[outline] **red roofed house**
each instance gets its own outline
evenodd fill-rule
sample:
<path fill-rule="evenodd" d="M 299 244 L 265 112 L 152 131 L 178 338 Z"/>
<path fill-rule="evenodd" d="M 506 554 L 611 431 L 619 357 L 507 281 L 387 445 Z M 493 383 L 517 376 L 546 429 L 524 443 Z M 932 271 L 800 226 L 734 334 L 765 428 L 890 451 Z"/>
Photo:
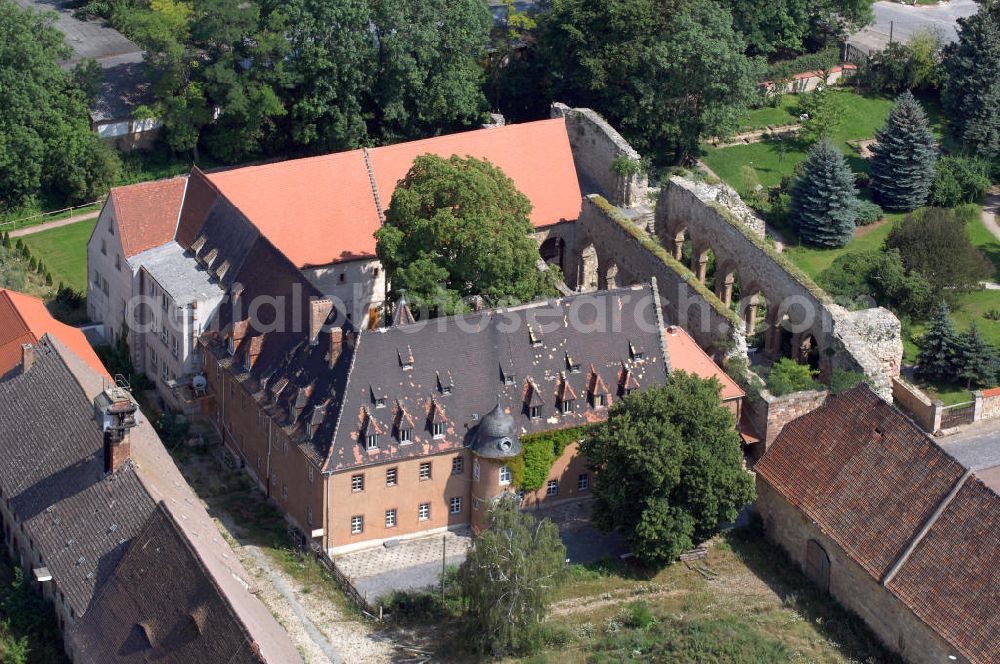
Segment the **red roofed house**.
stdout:
<path fill-rule="evenodd" d="M 758 497 L 756 504 L 769 538 L 780 544 L 816 585 L 860 616 L 885 645 L 913 663 L 967 662 L 992 663 L 1000 661 L 1000 498 L 997 479 L 964 466 L 900 412 L 862 385 L 828 399 L 824 405 L 788 424 L 756 465 Z"/>
<path fill-rule="evenodd" d="M 0 379 L 7 377 L 22 364 L 23 346 L 37 343 L 45 334 L 51 334 L 101 375 L 110 378 L 101 362 L 80 330 L 55 320 L 48 311 L 41 300 L 15 291 L 0 288 Z"/>

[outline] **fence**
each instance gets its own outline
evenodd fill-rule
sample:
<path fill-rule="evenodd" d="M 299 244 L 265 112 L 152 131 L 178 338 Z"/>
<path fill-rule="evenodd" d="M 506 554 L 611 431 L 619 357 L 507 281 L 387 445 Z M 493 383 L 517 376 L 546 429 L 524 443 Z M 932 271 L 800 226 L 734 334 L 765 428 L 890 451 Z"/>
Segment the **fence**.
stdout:
<path fill-rule="evenodd" d="M 57 220 L 53 217 L 59 217 L 63 215 L 67 217 L 71 216 L 74 211 L 81 210 L 88 208 L 96 208 L 92 211 L 96 211 L 103 201 L 94 201 L 92 202 L 51 211 L 42 212 L 17 219 L 0 222 L 0 231 L 11 231 L 26 227 Z"/>
<path fill-rule="evenodd" d="M 975 401 L 968 402 L 945 407 L 942 411 L 940 427 L 942 430 L 974 423 L 975 417 Z"/>
<path fill-rule="evenodd" d="M 336 583 L 355 604 L 367 615 L 376 620 L 381 621 L 383 617 L 381 607 L 375 607 L 364 597 L 359 593 L 350 580 L 342 571 L 338 569 L 333 561 L 321 552 L 314 552 L 319 562 L 325 569 L 331 573 Z"/>

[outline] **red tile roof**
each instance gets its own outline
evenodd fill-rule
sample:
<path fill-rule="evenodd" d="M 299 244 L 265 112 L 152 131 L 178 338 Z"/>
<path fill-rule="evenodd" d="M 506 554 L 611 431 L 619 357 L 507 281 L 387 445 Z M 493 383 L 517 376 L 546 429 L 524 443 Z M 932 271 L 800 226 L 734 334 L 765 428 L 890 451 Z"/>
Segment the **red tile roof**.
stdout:
<path fill-rule="evenodd" d="M 917 616 L 936 631 L 972 662 L 1000 662 L 1000 496 L 973 476 L 968 479 L 892 580 L 887 585 Z"/>
<path fill-rule="evenodd" d="M 52 317 L 40 299 L 6 289 L 0 289 L 0 378 L 21 364 L 23 344 L 36 344 L 46 334 L 53 335 L 86 363 L 106 377 L 110 377 L 83 334 L 79 329 L 63 324 Z"/>
<path fill-rule="evenodd" d="M 113 188 L 109 196 L 114 210 L 124 254 L 128 258 L 166 243 L 173 239 L 183 200 L 187 176 L 173 178 Z"/>
<path fill-rule="evenodd" d="M 359 150 L 211 173 L 206 176 L 267 238 L 299 268 L 375 256 L 374 232 L 381 226 L 376 194 L 383 211 L 389 206 L 397 182 L 406 175 L 416 156 L 430 153 L 448 157 L 454 154 L 486 159 L 503 170 L 533 203 L 532 221 L 536 227 L 578 218 L 582 199 L 563 118 L 478 130 L 368 150 Z"/>
<path fill-rule="evenodd" d="M 823 406 L 789 423 L 754 468 L 756 472 L 792 504 L 802 510 L 876 580 L 880 581 L 962 475 L 965 469 L 903 415 L 864 386 L 829 398 Z"/>
<path fill-rule="evenodd" d="M 676 326 L 670 326 L 664 332 L 671 369 L 684 371 L 689 374 L 696 375 L 702 378 L 716 378 L 722 386 L 721 397 L 723 401 L 744 396 L 744 392 L 734 380 L 724 372 L 684 329 Z"/>

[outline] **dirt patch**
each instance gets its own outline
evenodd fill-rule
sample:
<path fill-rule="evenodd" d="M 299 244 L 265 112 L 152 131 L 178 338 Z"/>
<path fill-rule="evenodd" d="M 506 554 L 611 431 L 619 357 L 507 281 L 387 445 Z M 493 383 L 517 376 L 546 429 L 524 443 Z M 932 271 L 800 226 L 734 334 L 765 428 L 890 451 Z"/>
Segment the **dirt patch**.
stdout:
<path fill-rule="evenodd" d="M 862 237 L 889 223 L 889 219 L 883 218 L 873 223 L 856 227 L 854 233 L 854 237 Z"/>

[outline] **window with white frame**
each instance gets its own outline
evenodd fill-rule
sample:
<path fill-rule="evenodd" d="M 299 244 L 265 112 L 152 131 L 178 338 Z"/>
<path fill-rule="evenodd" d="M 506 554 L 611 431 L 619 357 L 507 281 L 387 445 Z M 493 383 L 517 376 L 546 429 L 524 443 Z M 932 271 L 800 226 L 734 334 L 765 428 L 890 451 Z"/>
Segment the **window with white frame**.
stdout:
<path fill-rule="evenodd" d="M 352 516 L 351 521 L 351 534 L 359 534 L 363 532 L 364 522 L 364 518 L 360 515 Z"/>
<path fill-rule="evenodd" d="M 508 466 L 504 465 L 505 466 L 501 466 L 499 476 L 499 484 L 502 486 L 510 485 L 512 481 L 512 472 Z"/>
<path fill-rule="evenodd" d="M 444 437 L 445 431 L 445 427 L 444 423 L 434 423 L 432 426 L 432 434 L 434 439 L 439 439 Z"/>
<path fill-rule="evenodd" d="M 407 443 L 411 442 L 412 438 L 412 429 L 408 428 L 399 428 L 399 439 L 401 443 Z"/>
<path fill-rule="evenodd" d="M 352 492 L 359 492 L 364 490 L 364 474 L 356 474 L 351 476 L 351 488 Z"/>
<path fill-rule="evenodd" d="M 464 460 L 462 456 L 457 456 L 452 459 L 452 475 L 461 475 L 464 471 Z"/>
<path fill-rule="evenodd" d="M 397 468 L 391 468 L 386 470 L 386 486 L 396 486 L 398 479 L 398 472 Z"/>
<path fill-rule="evenodd" d="M 431 480 L 431 462 L 425 462 L 420 464 L 419 471 L 419 479 L 423 481 L 424 480 Z"/>
<path fill-rule="evenodd" d="M 366 450 L 370 451 L 378 449 L 378 435 L 374 433 L 369 433 L 366 437 Z"/>
<path fill-rule="evenodd" d="M 460 514 L 462 511 L 462 497 L 452 497 L 449 502 L 450 510 L 450 514 Z"/>
<path fill-rule="evenodd" d="M 397 520 L 397 513 L 396 509 L 389 509 L 385 511 L 385 528 L 392 528 L 396 526 Z"/>
<path fill-rule="evenodd" d="M 568 414 L 573 412 L 575 408 L 575 400 L 567 399 L 560 402 L 562 414 Z"/>
<path fill-rule="evenodd" d="M 586 474 L 580 474 L 578 478 L 578 491 L 585 491 L 589 489 L 589 475 L 585 473 Z"/>
<path fill-rule="evenodd" d="M 529 410 L 529 415 L 530 419 L 539 419 L 541 416 L 541 406 L 531 406 Z"/>
<path fill-rule="evenodd" d="M 546 493 L 547 496 L 554 496 L 558 495 L 559 491 L 559 487 L 558 480 L 549 480 L 547 484 L 547 488 Z"/>
<path fill-rule="evenodd" d="M 429 520 L 430 516 L 430 503 L 420 503 L 418 507 L 418 520 L 422 521 Z"/>

